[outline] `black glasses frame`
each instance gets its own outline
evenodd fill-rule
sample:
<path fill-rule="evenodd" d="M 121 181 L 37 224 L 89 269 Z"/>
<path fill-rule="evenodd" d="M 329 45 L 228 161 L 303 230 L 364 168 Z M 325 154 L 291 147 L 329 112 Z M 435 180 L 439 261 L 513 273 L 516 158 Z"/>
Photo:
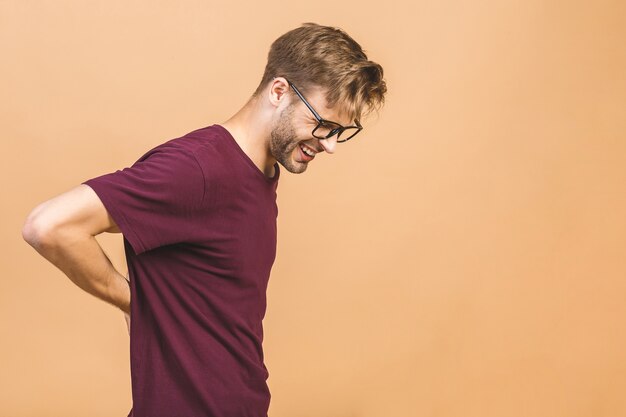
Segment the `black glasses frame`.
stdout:
<path fill-rule="evenodd" d="M 337 142 L 339 143 L 344 142 L 352 138 L 362 130 L 363 126 L 355 118 L 355 125 L 349 126 L 342 126 L 341 124 L 323 118 L 317 113 L 300 92 L 292 82 L 286 79 L 289 84 L 300 98 L 313 114 L 319 124 L 311 131 L 313 136 L 318 139 L 328 139 L 337 133 Z M 321 135 L 316 135 L 316 131 L 323 126 L 331 129 L 329 133 L 325 136 Z M 348 137 L 341 138 L 341 134 L 346 130 L 350 133 Z M 354 130 L 354 132 L 349 132 L 350 130 Z"/>

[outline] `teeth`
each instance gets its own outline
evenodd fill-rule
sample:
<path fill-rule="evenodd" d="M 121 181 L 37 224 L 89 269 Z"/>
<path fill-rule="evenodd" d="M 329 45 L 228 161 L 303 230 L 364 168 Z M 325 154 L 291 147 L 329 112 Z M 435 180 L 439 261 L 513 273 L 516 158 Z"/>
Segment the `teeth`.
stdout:
<path fill-rule="evenodd" d="M 300 145 L 300 146 L 304 153 L 308 155 L 309 156 L 313 156 L 314 154 L 313 152 L 308 149 L 308 148 L 303 145 Z"/>

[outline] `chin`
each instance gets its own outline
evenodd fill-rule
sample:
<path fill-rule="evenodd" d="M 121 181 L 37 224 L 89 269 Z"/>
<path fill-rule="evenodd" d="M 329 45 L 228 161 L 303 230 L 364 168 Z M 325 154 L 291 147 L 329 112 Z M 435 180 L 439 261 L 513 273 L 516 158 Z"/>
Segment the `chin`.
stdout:
<path fill-rule="evenodd" d="M 307 168 L 307 164 L 303 163 L 300 163 L 296 161 L 295 164 L 289 164 L 285 165 L 281 164 L 285 169 L 291 173 L 298 174 L 305 172 Z"/>
<path fill-rule="evenodd" d="M 285 159 L 278 160 L 281 166 L 291 173 L 298 174 L 305 172 L 308 166 L 308 163 L 296 160 L 292 153 L 286 156 L 288 157 Z"/>

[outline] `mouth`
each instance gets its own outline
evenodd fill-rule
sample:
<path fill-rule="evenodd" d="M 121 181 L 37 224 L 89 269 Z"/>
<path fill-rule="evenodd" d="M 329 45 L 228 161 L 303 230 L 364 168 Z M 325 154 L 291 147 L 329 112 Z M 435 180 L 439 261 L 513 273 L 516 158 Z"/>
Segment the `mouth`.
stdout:
<path fill-rule="evenodd" d="M 317 152 L 306 146 L 301 143 L 298 144 L 298 145 L 300 156 L 301 159 L 306 162 L 313 160 Z M 308 152 L 309 154 L 306 153 Z"/>

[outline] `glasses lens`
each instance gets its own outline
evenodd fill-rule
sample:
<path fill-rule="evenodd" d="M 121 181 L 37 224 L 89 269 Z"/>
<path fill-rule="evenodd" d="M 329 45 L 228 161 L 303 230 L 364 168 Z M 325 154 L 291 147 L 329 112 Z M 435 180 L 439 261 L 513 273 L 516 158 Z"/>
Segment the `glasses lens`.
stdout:
<path fill-rule="evenodd" d="M 313 132 L 313 136 L 319 139 L 325 139 L 335 134 L 341 127 L 341 125 L 331 122 L 324 122 L 321 124 L 319 124 Z"/>
<path fill-rule="evenodd" d="M 337 142 L 344 142 L 350 139 L 360 131 L 357 127 L 349 127 L 340 132 L 337 139 Z"/>

